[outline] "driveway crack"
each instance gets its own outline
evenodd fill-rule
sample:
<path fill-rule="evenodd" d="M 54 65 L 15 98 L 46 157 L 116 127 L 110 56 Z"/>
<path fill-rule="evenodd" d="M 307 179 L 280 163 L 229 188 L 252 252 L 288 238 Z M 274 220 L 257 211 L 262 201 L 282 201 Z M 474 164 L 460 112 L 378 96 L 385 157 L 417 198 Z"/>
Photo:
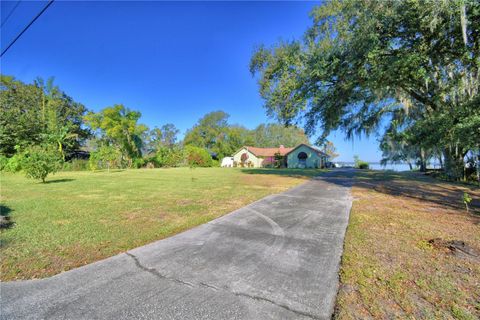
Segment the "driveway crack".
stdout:
<path fill-rule="evenodd" d="M 258 301 L 262 301 L 267 302 L 301 316 L 307 317 L 311 319 L 321 319 L 310 313 L 294 309 L 284 304 L 278 303 L 274 301 L 264 297 L 251 295 L 246 293 L 232 291 L 202 282 L 196 285 L 176 278 L 172 278 L 162 274 L 157 270 L 153 268 L 149 268 L 141 264 L 138 258 L 134 255 L 128 252 L 124 253 L 131 258 L 134 262 L 137 268 L 141 270 L 149 273 L 160 279 L 162 279 L 170 281 L 191 287 L 202 287 L 207 288 L 214 291 L 218 291 L 220 290 L 233 295 L 247 298 Z"/>
<path fill-rule="evenodd" d="M 174 278 L 171 278 L 167 276 L 162 274 L 157 270 L 153 268 L 150 268 L 146 267 L 140 263 L 139 259 L 134 255 L 128 252 L 125 252 L 125 254 L 133 259 L 135 264 L 138 268 L 155 276 L 158 278 L 167 280 L 186 285 L 190 287 L 194 287 L 195 286 L 191 283 Z"/>
<path fill-rule="evenodd" d="M 287 305 L 278 303 L 274 301 L 264 297 L 250 295 L 245 293 L 239 292 L 229 292 L 237 296 L 239 296 L 249 298 L 254 300 L 268 302 L 274 305 L 287 310 L 298 315 L 299 315 L 310 318 L 311 319 L 322 319 L 310 313 L 298 310 L 292 308 Z"/>

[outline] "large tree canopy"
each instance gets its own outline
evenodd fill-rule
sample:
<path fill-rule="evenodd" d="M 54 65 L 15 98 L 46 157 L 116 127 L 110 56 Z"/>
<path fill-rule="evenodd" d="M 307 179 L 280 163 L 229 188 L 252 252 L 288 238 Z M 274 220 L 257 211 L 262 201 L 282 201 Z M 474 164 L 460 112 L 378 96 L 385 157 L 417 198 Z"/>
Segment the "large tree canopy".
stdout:
<path fill-rule="evenodd" d="M 303 130 L 295 126 L 286 126 L 278 124 L 261 124 L 254 129 L 250 130 L 240 125 L 232 125 L 228 123 L 229 115 L 222 111 L 217 111 L 209 113 L 200 119 L 196 125 L 191 129 L 187 133 L 184 140 L 184 145 L 191 145 L 204 148 L 215 153 L 220 157 L 231 155 L 242 146 L 249 145 L 260 147 L 277 147 L 281 145 L 288 147 L 292 147 L 302 143 L 309 143 L 308 138 Z"/>
<path fill-rule="evenodd" d="M 49 142 L 56 145 L 63 155 L 79 148 L 80 144 L 88 135 L 88 131 L 82 127 L 82 118 L 87 109 L 81 104 L 76 102 L 53 84 L 53 77 L 46 82 L 39 78 L 32 84 L 26 84 L 11 77 L 2 75 L 0 83 L 0 154 L 11 157 L 16 151 L 16 146 L 21 148 L 42 143 Z"/>
<path fill-rule="evenodd" d="M 342 128 L 351 139 L 354 135 L 375 133 L 387 119 L 386 133 L 393 130 L 408 132 L 412 142 L 422 148 L 435 146 L 443 149 L 446 162 L 453 158 L 458 162 L 470 149 L 478 147 L 480 132 L 479 70 L 480 66 L 480 2 L 473 0 L 443 1 L 409 0 L 401 1 L 367 0 L 335 0 L 326 2 L 312 11 L 313 24 L 307 31 L 303 40 L 280 43 L 271 48 L 260 47 L 253 55 L 250 68 L 252 73 L 259 75 L 260 94 L 264 98 L 267 111 L 286 124 L 305 119 L 307 133 L 319 131 L 324 139 L 332 129 Z"/>
<path fill-rule="evenodd" d="M 228 120 L 229 115 L 222 111 L 214 111 L 216 112 L 211 112 L 202 117 L 192 129 L 188 130 L 183 141 L 185 145 L 191 145 L 197 147 L 205 148 L 221 157 L 229 153 L 228 134 L 229 127 Z"/>
<path fill-rule="evenodd" d="M 253 134 L 254 146 L 259 147 L 277 147 L 283 145 L 286 147 L 294 147 L 302 143 L 308 144 L 309 142 L 308 138 L 305 134 L 304 130 L 299 128 L 295 126 L 286 126 L 279 124 L 261 124 L 253 130 Z"/>
<path fill-rule="evenodd" d="M 169 123 L 161 126 L 160 128 L 156 127 L 148 132 L 148 134 L 145 138 L 146 142 L 147 152 L 153 152 L 163 147 L 172 148 L 177 144 L 177 137 L 180 131 L 174 124 Z"/>
<path fill-rule="evenodd" d="M 142 142 L 142 135 L 149 129 L 144 125 L 138 123 L 142 113 L 133 111 L 120 104 L 105 108 L 98 113 L 90 112 L 84 117 L 85 122 L 98 134 L 100 140 L 107 144 L 116 146 L 122 153 L 125 159 L 129 162 L 130 167 L 133 159 L 141 158 Z"/>

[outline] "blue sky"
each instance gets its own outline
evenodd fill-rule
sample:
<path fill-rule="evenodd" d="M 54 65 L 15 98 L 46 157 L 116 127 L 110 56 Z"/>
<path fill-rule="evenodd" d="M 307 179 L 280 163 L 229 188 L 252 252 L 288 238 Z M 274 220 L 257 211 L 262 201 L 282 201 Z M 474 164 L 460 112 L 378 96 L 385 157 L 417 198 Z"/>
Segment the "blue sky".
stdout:
<path fill-rule="evenodd" d="M 173 122 L 183 133 L 203 115 L 211 111 L 222 110 L 230 114 L 230 122 L 253 128 L 262 122 L 271 122 L 264 112 L 255 79 L 249 74 L 248 65 L 255 46 L 261 44 L 271 45 L 281 39 L 288 40 L 301 37 L 310 23 L 309 12 L 319 2 L 88 2 L 65 2 L 56 1 L 11 48 L 1 60 L 2 73 L 14 76 L 28 83 L 38 76 L 46 78 L 54 75 L 56 84 L 77 101 L 96 111 L 117 103 L 142 112 L 141 122 L 151 127 Z M 340 154 L 339 161 L 352 161 L 354 153 L 369 161 L 378 161 L 381 156 L 376 138 L 346 141 L 342 133 L 338 132 L 330 136 Z M 1 30 L 1 44 L 2 50 L 47 2 L 26 2 L 22 1 Z M 1 17 L 3 22 L 17 2 L 1 1 Z"/>

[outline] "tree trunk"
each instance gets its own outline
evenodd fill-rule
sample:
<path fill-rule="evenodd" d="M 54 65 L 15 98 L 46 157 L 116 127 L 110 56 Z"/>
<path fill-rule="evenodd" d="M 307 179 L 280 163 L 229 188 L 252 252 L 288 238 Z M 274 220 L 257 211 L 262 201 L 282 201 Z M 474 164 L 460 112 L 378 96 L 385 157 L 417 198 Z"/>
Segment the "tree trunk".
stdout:
<path fill-rule="evenodd" d="M 407 161 L 410 171 L 414 170 L 413 169 L 411 162 L 408 161 L 408 163 Z"/>
<path fill-rule="evenodd" d="M 426 165 L 425 152 L 423 148 L 421 148 L 420 151 L 420 172 L 426 172 Z"/>
<path fill-rule="evenodd" d="M 444 160 L 445 172 L 447 176 L 450 180 L 459 180 L 464 178 L 464 164 L 463 157 L 460 153 L 455 152 L 450 148 L 444 148 Z"/>
<path fill-rule="evenodd" d="M 476 167 L 477 179 L 479 185 L 480 187 L 480 146 L 477 151 Z"/>

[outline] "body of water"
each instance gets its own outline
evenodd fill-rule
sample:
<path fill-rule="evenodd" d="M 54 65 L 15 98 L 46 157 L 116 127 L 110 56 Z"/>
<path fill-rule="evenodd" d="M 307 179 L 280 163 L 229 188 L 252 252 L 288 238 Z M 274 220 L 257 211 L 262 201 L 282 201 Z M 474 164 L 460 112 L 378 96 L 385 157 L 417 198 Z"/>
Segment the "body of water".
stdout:
<path fill-rule="evenodd" d="M 377 162 L 370 162 L 369 164 L 369 168 L 373 170 L 383 170 L 404 171 L 410 171 L 410 169 L 409 165 L 405 163 L 397 164 L 388 164 L 384 166 Z M 353 167 L 355 166 L 354 162 L 336 162 L 339 164 L 345 166 L 349 166 Z M 432 164 L 427 166 L 427 168 L 432 169 L 436 168 L 436 169 L 440 168 L 440 164 Z M 414 166 L 413 165 L 413 170 L 418 170 L 418 167 Z"/>

